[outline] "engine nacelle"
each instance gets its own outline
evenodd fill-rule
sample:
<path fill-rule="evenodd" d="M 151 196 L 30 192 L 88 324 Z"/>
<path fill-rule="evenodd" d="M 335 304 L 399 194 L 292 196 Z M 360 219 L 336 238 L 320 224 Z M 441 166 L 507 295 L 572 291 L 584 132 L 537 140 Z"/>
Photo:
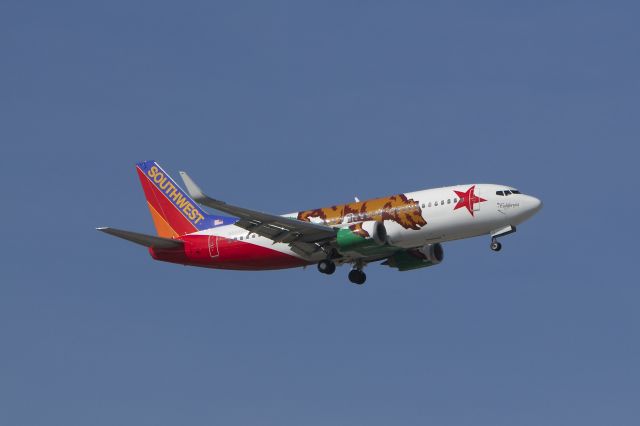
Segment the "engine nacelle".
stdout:
<path fill-rule="evenodd" d="M 429 244 L 416 249 L 410 249 L 397 252 L 388 258 L 383 264 L 393 267 L 395 267 L 402 271 L 437 265 L 444 259 L 444 252 L 441 244 L 436 243 L 434 244 Z"/>
<path fill-rule="evenodd" d="M 441 263 L 444 257 L 444 252 L 442 247 L 440 243 L 433 244 L 428 244 L 416 250 L 423 255 L 425 260 L 429 261 L 433 265 Z"/>
<path fill-rule="evenodd" d="M 382 222 L 372 221 L 367 221 L 344 228 L 338 230 L 337 237 L 337 244 L 340 252 L 345 252 L 354 251 L 363 254 L 367 254 L 377 250 L 382 246 L 386 245 L 387 241 L 387 234 L 385 226 Z"/>

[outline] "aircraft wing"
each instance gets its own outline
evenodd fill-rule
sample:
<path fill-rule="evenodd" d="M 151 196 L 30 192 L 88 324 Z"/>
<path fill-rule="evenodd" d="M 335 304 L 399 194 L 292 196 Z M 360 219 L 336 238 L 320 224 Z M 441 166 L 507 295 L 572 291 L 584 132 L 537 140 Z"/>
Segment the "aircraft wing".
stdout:
<path fill-rule="evenodd" d="M 265 213 L 231 205 L 219 200 L 208 197 L 184 171 L 179 172 L 185 184 L 188 193 L 198 203 L 237 217 L 241 219 L 233 225 L 243 228 L 248 231 L 270 239 L 276 242 L 287 243 L 291 245 L 294 250 L 300 251 L 304 254 L 309 255 L 320 249 L 319 243 L 325 242 L 336 238 L 337 230 L 331 227 L 282 216 Z"/>

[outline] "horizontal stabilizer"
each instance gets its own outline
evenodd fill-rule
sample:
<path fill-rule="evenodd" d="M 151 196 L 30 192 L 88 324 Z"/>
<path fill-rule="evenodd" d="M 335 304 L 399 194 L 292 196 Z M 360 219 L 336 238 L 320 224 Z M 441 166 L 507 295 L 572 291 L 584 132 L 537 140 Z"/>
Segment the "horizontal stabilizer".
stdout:
<path fill-rule="evenodd" d="M 134 232 L 107 227 L 98 227 L 97 230 L 138 244 L 148 247 L 151 247 L 161 249 L 173 249 L 182 247 L 183 243 L 182 241 Z"/>

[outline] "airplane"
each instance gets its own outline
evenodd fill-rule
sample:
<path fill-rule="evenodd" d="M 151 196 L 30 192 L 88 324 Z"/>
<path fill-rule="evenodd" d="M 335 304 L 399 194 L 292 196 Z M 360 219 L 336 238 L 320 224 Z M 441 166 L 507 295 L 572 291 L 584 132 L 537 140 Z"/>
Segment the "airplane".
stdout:
<path fill-rule="evenodd" d="M 437 265 L 444 260 L 443 242 L 486 235 L 490 236 L 490 250 L 501 251 L 502 245 L 497 238 L 516 232 L 516 226 L 529 219 L 542 208 L 542 201 L 507 185 L 491 184 L 468 184 L 416 191 L 362 201 L 356 197 L 354 202 L 281 215 L 267 213 L 229 204 L 207 196 L 186 172 L 180 172 L 186 192 L 154 160 L 136 163 L 136 168 L 157 233 L 152 235 L 101 226 L 97 230 L 147 247 L 152 259 L 173 263 L 218 269 L 245 270 L 271 270 L 317 265 L 318 272 L 332 275 L 338 265 L 352 265 L 348 277 L 352 283 L 360 285 L 366 281 L 365 266 L 374 262 L 404 271 Z M 212 215 L 200 206 L 205 206 L 228 215 Z"/>

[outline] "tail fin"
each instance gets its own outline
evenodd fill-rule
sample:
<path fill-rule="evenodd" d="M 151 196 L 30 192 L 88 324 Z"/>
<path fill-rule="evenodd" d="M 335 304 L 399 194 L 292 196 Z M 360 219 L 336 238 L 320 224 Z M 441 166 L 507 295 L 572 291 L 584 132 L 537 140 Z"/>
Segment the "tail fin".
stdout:
<path fill-rule="evenodd" d="M 159 237 L 172 238 L 210 228 L 227 224 L 234 223 L 238 219 L 229 217 L 210 215 L 200 208 L 155 161 L 144 161 L 136 164 L 137 172 L 143 188 L 149 209 Z"/>

